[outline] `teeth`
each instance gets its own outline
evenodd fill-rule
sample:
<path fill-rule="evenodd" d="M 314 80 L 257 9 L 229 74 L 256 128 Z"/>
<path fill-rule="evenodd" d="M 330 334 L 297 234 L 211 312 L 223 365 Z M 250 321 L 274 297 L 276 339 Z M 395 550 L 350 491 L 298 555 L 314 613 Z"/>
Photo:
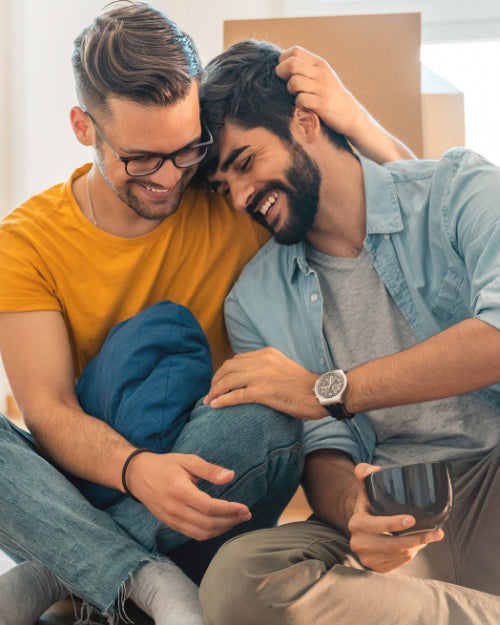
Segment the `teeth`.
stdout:
<path fill-rule="evenodd" d="M 168 191 L 170 189 L 161 189 L 149 187 L 145 185 L 143 185 L 146 190 L 156 193 L 164 193 Z"/>
<path fill-rule="evenodd" d="M 276 201 L 278 197 L 278 193 L 274 193 L 274 194 L 269 196 L 264 204 L 260 207 L 259 212 L 260 212 L 265 216 L 267 216 L 267 214 L 271 207 Z"/>

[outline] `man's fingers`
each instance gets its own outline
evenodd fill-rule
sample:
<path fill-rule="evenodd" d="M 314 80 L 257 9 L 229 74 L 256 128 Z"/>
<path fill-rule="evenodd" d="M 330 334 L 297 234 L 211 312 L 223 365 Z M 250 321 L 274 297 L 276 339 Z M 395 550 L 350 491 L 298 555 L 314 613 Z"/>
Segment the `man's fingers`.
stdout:
<path fill-rule="evenodd" d="M 358 481 L 362 486 L 364 491 L 364 483 L 363 481 L 366 476 L 381 469 L 381 467 L 377 465 L 373 465 L 366 463 L 359 463 L 354 470 L 355 475 Z"/>
<path fill-rule="evenodd" d="M 185 506 L 191 509 L 198 516 L 208 519 L 226 518 L 247 517 L 250 513 L 249 509 L 246 505 L 236 502 L 227 501 L 222 499 L 217 499 L 212 497 L 206 493 L 193 486 L 195 492 L 190 493 L 190 496 L 185 500 L 190 502 Z"/>
<path fill-rule="evenodd" d="M 322 103 L 321 97 L 311 93 L 300 92 L 296 97 L 295 103 L 298 108 L 302 109 L 306 109 L 310 111 L 316 112 L 318 105 L 321 105 Z"/>
<path fill-rule="evenodd" d="M 307 94 L 316 96 L 320 98 L 320 94 L 318 94 L 318 82 L 312 78 L 308 76 L 296 75 L 292 75 L 287 82 L 287 88 L 289 92 L 293 95 L 302 94 Z"/>
<path fill-rule="evenodd" d="M 169 526 L 197 540 L 206 540 L 224 533 L 241 523 L 251 519 L 251 514 L 248 508 L 242 504 L 212 498 L 198 490 L 205 497 L 191 496 L 190 505 L 177 502 L 169 514 Z"/>
<path fill-rule="evenodd" d="M 176 484 L 164 504 L 164 510 L 170 517 L 184 520 L 201 527 L 211 527 L 228 523 L 233 525 L 251 517 L 249 509 L 245 504 L 214 498 L 200 489 L 191 480 L 187 479 Z M 232 477 L 234 473 L 230 472 Z"/>
<path fill-rule="evenodd" d="M 219 465 L 213 464 L 208 462 L 196 455 L 182 455 L 182 464 L 184 467 L 196 480 L 203 479 L 215 484 L 226 484 L 234 478 L 234 471 L 225 468 Z"/>
<path fill-rule="evenodd" d="M 219 395 L 215 395 L 213 399 L 209 402 L 212 408 L 216 409 L 248 403 L 253 403 L 253 400 L 250 396 L 247 389 L 243 388 L 241 389 L 236 389 Z"/>
<path fill-rule="evenodd" d="M 204 403 L 213 405 L 213 400 L 221 397 L 232 391 L 244 388 L 245 385 L 238 375 L 229 375 L 221 379 L 213 382 L 211 387 L 208 393 L 204 399 Z"/>
<path fill-rule="evenodd" d="M 321 58 L 298 46 L 294 46 L 284 51 L 283 51 L 278 60 L 278 64 L 276 70 L 280 78 L 285 78 L 278 71 L 294 73 L 299 73 L 303 72 L 309 68 L 315 67 L 324 62 Z"/>
<path fill-rule="evenodd" d="M 355 514 L 351 519 L 350 528 L 351 532 L 362 531 L 377 535 L 390 534 L 411 528 L 415 523 L 415 519 L 410 515 L 382 516 L 367 515 L 362 517 Z"/>

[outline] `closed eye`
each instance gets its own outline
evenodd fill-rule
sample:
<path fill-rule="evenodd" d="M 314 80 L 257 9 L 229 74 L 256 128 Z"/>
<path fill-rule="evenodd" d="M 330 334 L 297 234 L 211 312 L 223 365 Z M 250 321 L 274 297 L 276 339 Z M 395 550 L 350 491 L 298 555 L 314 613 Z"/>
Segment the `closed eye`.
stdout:
<path fill-rule="evenodd" d="M 241 172 L 245 172 L 248 168 L 251 162 L 252 158 L 252 156 L 250 155 L 242 162 L 239 168 Z"/>

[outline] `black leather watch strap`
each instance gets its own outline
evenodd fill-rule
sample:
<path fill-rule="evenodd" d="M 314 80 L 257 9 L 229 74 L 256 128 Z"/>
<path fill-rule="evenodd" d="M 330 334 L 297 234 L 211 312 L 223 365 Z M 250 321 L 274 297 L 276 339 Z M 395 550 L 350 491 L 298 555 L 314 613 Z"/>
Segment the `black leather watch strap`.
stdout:
<path fill-rule="evenodd" d="M 338 420 L 342 421 L 352 419 L 355 415 L 355 413 L 351 413 L 346 410 L 344 404 L 340 403 L 334 403 L 330 404 L 322 404 L 327 409 L 331 416 Z"/>

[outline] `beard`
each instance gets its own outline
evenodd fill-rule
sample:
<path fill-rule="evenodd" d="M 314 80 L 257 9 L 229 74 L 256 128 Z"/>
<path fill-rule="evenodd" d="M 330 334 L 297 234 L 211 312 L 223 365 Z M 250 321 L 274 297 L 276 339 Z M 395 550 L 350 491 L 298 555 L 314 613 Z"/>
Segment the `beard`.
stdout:
<path fill-rule="evenodd" d="M 285 173 L 285 182 L 277 180 L 268 182 L 256 195 L 248 209 L 253 219 L 268 229 L 277 243 L 285 245 L 292 245 L 305 239 L 307 233 L 312 227 L 318 210 L 321 179 L 319 167 L 299 144 L 293 143 L 290 151 L 292 163 Z M 286 195 L 289 210 L 287 221 L 279 231 L 275 230 L 276 222 L 269 224 L 266 219 L 256 208 L 265 197 L 273 190 L 278 190 Z"/>
<path fill-rule="evenodd" d="M 137 196 L 134 190 L 136 184 L 143 184 L 153 188 L 161 188 L 158 184 L 149 181 L 144 177 L 129 177 L 119 183 L 113 183 L 106 174 L 101 149 L 96 149 L 96 163 L 103 178 L 106 183 L 119 199 L 124 203 L 140 217 L 149 220 L 161 220 L 175 213 L 179 206 L 184 192 L 187 187 L 197 168 L 197 166 L 186 168 L 182 171 L 182 175 L 169 194 L 168 198 L 163 199 L 147 201 Z"/>

